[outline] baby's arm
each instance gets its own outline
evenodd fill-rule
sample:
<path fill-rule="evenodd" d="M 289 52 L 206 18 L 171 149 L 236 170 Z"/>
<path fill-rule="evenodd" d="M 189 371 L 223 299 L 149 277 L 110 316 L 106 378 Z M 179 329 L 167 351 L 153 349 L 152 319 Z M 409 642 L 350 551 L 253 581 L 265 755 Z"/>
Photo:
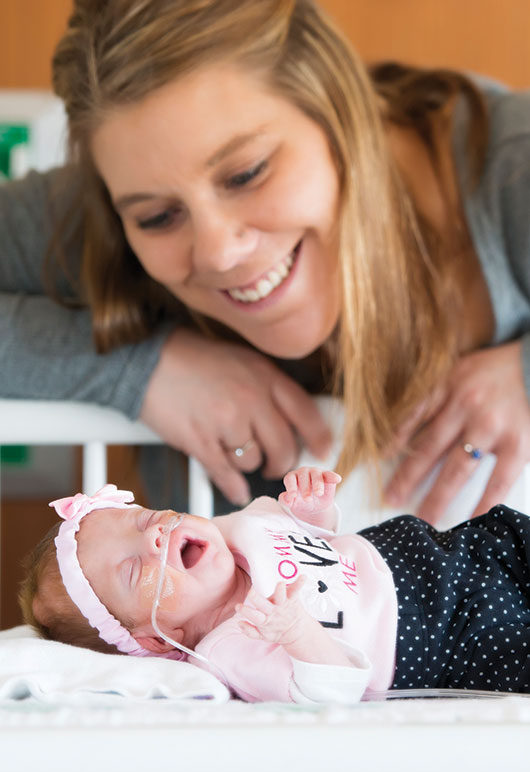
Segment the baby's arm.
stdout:
<path fill-rule="evenodd" d="M 289 585 L 283 582 L 278 583 L 272 596 L 265 598 L 252 588 L 246 599 L 253 605 L 241 604 L 236 609 L 241 618 L 239 624 L 241 629 L 248 637 L 262 640 L 282 646 L 288 655 L 297 660 L 314 664 L 337 665 L 348 667 L 352 664 L 341 647 L 323 627 L 320 623 L 307 613 L 300 602 L 298 596 L 305 578 L 301 576 L 293 583 Z"/>
<path fill-rule="evenodd" d="M 279 496 L 279 502 L 291 511 L 293 515 L 308 523 L 331 531 L 336 530 L 337 520 L 337 510 L 333 502 L 336 486 L 342 479 L 336 472 L 310 467 L 302 467 L 287 474 L 283 479 L 286 491 Z"/>

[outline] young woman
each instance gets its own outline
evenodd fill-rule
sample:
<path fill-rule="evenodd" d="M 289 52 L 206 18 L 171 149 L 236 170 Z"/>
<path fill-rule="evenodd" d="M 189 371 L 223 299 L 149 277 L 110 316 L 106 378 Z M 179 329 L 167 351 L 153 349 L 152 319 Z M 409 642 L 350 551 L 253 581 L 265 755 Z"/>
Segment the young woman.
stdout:
<path fill-rule="evenodd" d="M 339 471 L 404 447 L 409 450 L 385 493 L 396 507 L 442 457 L 446 460 L 420 511 L 434 522 L 486 452 L 496 453 L 498 461 L 477 511 L 500 501 L 530 456 L 530 413 L 525 377 L 529 371 L 526 331 L 530 328 L 530 222 L 530 94 L 517 94 L 446 71 L 423 71 L 390 63 L 367 71 L 323 12 L 311 0 L 244 0 L 240 3 L 167 0 L 78 1 L 54 59 L 54 88 L 67 107 L 73 156 L 72 167 L 43 178 L 34 176 L 0 192 L 8 254 L 3 267 L 7 332 L 2 341 L 4 395 L 89 398 L 140 416 L 174 447 L 200 459 L 220 488 L 234 503 L 249 499 L 248 484 L 241 474 L 263 466 L 263 475 L 277 478 L 295 463 L 298 436 L 317 454 L 325 453 L 329 438 L 305 390 L 335 389 L 343 395 L 346 411 L 345 438 Z M 40 297 L 39 261 L 49 228 L 50 208 L 63 222 L 50 256 L 63 255 L 59 289 L 89 310 L 63 309 Z M 61 355 L 61 366 L 52 366 L 44 353 Z M 98 353 L 92 353 L 91 327 Z"/>

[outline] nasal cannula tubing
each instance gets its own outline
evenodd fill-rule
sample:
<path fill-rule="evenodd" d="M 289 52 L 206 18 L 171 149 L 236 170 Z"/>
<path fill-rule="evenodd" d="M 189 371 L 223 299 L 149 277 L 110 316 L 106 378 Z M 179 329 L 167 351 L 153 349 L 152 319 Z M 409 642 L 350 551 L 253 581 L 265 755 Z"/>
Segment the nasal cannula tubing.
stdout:
<path fill-rule="evenodd" d="M 163 633 L 158 624 L 156 619 L 156 615 L 159 605 L 163 586 L 168 554 L 170 536 L 171 532 L 179 526 L 185 515 L 179 514 L 172 518 L 170 522 L 163 527 L 162 532 L 164 538 L 164 542 L 160 558 L 160 569 L 158 582 L 151 612 L 151 622 L 154 630 L 162 639 L 171 644 L 183 652 L 206 663 L 209 662 L 205 657 L 177 642 L 167 635 Z"/>

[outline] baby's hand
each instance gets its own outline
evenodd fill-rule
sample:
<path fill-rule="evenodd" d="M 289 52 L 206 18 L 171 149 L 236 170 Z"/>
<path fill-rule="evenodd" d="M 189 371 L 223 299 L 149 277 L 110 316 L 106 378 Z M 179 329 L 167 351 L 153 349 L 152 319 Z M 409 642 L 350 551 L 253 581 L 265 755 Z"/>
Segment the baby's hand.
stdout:
<path fill-rule="evenodd" d="M 278 583 L 272 596 L 267 599 L 252 588 L 248 594 L 244 604 L 238 604 L 236 610 L 241 617 L 239 624 L 242 631 L 250 638 L 259 639 L 285 646 L 289 646 L 298 642 L 304 634 L 308 621 L 312 625 L 314 621 L 299 602 L 298 595 L 306 577 L 300 576 L 295 582 L 289 585 L 284 582 Z M 247 600 L 252 603 L 252 606 L 246 605 Z"/>
<path fill-rule="evenodd" d="M 309 467 L 303 467 L 286 474 L 283 481 L 286 491 L 280 495 L 279 501 L 289 508 L 294 515 L 303 518 L 327 510 L 333 503 L 336 486 L 341 480 L 341 476 L 332 471 Z"/>

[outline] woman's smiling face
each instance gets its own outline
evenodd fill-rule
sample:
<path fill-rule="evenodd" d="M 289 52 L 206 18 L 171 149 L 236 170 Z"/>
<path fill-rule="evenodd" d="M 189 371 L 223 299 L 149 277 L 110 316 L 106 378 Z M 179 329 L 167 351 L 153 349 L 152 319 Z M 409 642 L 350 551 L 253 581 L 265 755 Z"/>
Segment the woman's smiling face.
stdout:
<path fill-rule="evenodd" d="M 202 69 L 159 89 L 140 102 L 113 110 L 93 135 L 92 147 L 95 163 L 106 184 L 124 226 L 127 239 L 148 274 L 168 288 L 182 303 L 232 328 L 258 348 L 278 357 L 298 358 L 308 354 L 326 340 L 338 320 L 339 292 L 337 245 L 338 177 L 326 136 L 319 126 L 292 104 L 272 92 L 258 76 L 229 65 Z"/>

